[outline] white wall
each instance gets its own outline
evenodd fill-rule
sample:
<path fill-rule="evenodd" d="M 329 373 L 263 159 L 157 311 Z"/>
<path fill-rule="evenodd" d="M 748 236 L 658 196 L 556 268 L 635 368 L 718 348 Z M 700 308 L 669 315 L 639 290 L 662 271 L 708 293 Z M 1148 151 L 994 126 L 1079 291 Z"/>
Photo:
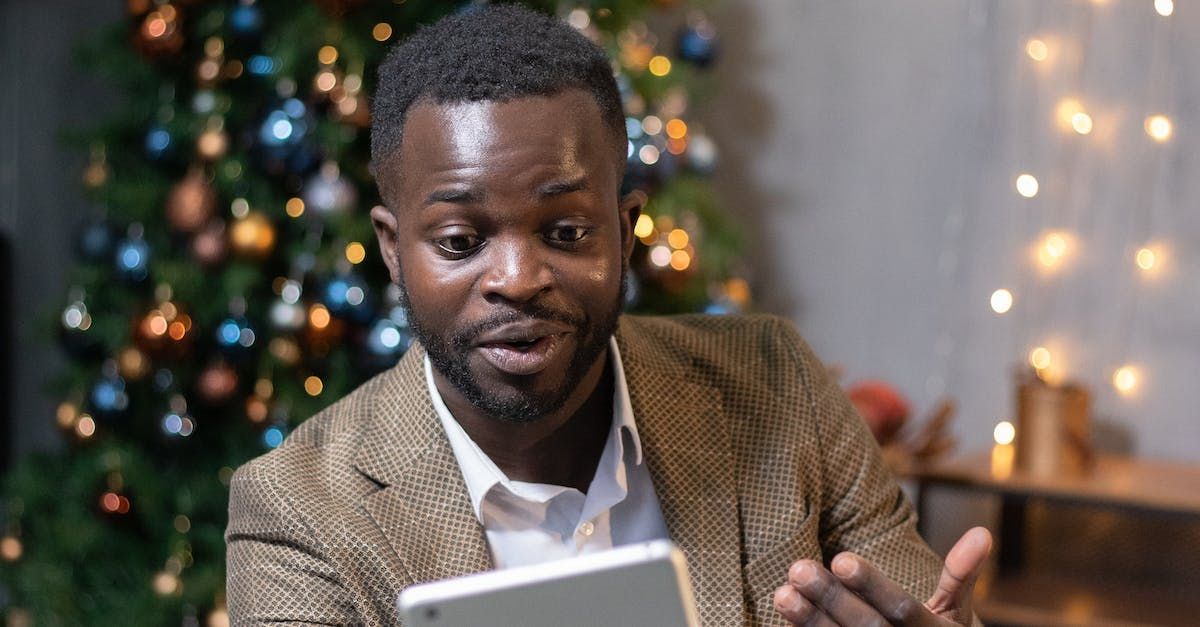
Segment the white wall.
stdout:
<path fill-rule="evenodd" d="M 850 380 L 871 376 L 891 380 L 923 409 L 945 392 L 960 400 L 957 428 L 962 450 L 989 446 L 993 424 L 1012 413 L 1011 371 L 1036 344 L 1047 344 L 1067 374 L 1095 391 L 1094 419 L 1107 431 L 1128 431 L 1134 453 L 1155 457 L 1200 460 L 1200 222 L 1200 7 L 1179 1 L 1171 18 L 1158 16 L 1149 0 L 1068 1 L 1064 0 L 730 0 L 714 14 L 723 39 L 719 98 L 708 106 L 709 128 L 724 148 L 720 184 L 729 209 L 743 216 L 756 241 L 757 296 L 765 309 L 791 317 L 824 360 L 844 365 Z M 1053 276 L 1039 270 L 1029 249 L 1047 228 L 1073 234 L 1075 245 L 1062 270 Z M 1094 118 L 1095 131 L 1083 137 L 1055 126 L 1055 105 L 1063 96 L 1079 97 Z M 1135 250 L 1147 241 L 1161 242 L 1166 256 L 1157 275 L 1148 278 L 1132 263 Z M 1159 111 L 1172 117 L 1176 133 L 1166 145 L 1152 142 L 1142 129 L 1144 116 Z M 1135 363 L 1142 382 L 1130 398 L 1116 394 L 1110 382 L 1115 367 Z M 988 295 L 1001 286 L 1014 290 L 1017 304 L 1003 317 L 991 312 Z M 1038 175 L 1042 191 L 1032 200 L 1016 195 L 1012 181 L 1023 170 Z M 1026 40 L 1035 35 L 1051 44 L 1051 57 L 1039 65 L 1024 54 Z"/>

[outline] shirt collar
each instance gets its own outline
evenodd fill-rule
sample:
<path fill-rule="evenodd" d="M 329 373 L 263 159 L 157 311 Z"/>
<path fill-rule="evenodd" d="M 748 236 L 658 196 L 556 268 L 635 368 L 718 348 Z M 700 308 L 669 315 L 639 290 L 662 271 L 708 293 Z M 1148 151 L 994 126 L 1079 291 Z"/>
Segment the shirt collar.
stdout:
<path fill-rule="evenodd" d="M 430 360 L 427 355 L 424 359 L 425 377 L 431 400 L 464 477 L 473 509 L 478 519 L 482 521 L 482 503 L 495 486 L 500 485 L 525 499 L 546 502 L 564 490 L 547 489 L 553 487 L 511 481 L 470 437 L 452 415 L 436 387 Z M 606 444 L 607 450 L 616 439 L 617 453 L 622 453 L 618 475 L 615 480 L 623 484 L 625 460 L 631 457 L 634 465 L 640 465 L 643 459 L 641 445 L 634 418 L 621 358 L 615 338 L 610 337 L 609 346 L 614 383 L 613 406 L 613 431 L 629 437 L 612 437 L 612 430 Z M 628 441 L 631 450 L 625 451 L 623 445 Z"/>

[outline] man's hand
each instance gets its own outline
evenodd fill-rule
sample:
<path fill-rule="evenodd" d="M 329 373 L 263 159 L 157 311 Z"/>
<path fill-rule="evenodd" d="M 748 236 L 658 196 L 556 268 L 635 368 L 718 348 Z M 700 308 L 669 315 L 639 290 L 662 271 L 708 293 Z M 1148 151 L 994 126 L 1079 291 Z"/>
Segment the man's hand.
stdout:
<path fill-rule="evenodd" d="M 949 552 L 935 593 L 923 605 L 863 558 L 848 552 L 837 555 L 831 563 L 831 572 L 814 560 L 801 560 L 789 567 L 787 583 L 775 591 L 773 603 L 782 616 L 794 625 L 832 626 L 885 625 L 945 626 L 970 623 L 971 617 L 971 601 L 974 584 L 992 545 L 991 534 L 980 526 L 966 532 Z"/>

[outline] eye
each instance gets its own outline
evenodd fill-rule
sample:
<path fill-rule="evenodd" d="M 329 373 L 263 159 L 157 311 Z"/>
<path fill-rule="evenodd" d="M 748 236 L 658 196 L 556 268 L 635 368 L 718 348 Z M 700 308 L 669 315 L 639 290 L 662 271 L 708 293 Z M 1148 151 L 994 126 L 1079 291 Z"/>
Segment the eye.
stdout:
<path fill-rule="evenodd" d="M 475 235 L 467 234 L 458 234 L 436 239 L 434 242 L 441 250 L 452 255 L 464 255 L 472 252 L 478 248 L 483 244 L 483 239 Z"/>
<path fill-rule="evenodd" d="M 547 235 L 547 239 L 554 242 L 569 243 L 574 243 L 580 241 L 589 234 L 590 229 L 580 226 L 561 226 L 551 229 Z"/>

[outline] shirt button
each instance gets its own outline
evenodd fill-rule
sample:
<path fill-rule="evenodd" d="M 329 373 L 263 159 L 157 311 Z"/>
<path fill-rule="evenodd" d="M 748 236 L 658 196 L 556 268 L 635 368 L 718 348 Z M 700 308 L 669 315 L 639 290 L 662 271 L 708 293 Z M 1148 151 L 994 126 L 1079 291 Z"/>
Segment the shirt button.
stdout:
<path fill-rule="evenodd" d="M 587 536 L 591 536 L 594 531 L 594 523 L 588 521 L 581 524 L 579 531 L 582 535 Z"/>

